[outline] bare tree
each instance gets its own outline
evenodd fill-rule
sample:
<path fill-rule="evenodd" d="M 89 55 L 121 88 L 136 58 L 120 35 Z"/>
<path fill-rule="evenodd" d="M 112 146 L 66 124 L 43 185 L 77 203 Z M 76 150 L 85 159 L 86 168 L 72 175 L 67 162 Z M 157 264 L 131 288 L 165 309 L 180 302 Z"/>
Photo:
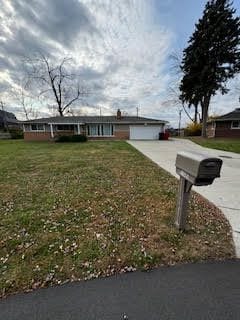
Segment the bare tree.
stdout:
<path fill-rule="evenodd" d="M 36 102 L 36 97 L 32 95 L 30 91 L 28 89 L 29 83 L 29 79 L 21 79 L 18 84 L 12 88 L 11 93 L 11 95 L 14 101 L 21 107 L 27 121 L 28 120 L 29 120 L 37 117 L 39 113 L 38 110 L 34 104 L 36 104 L 40 105 L 40 101 L 38 98 Z"/>
<path fill-rule="evenodd" d="M 51 100 L 54 107 L 55 105 L 57 110 L 60 116 L 64 116 L 69 110 L 70 106 L 73 106 L 75 102 L 81 99 L 87 93 L 83 86 L 80 86 L 79 77 L 72 71 L 73 69 L 72 58 L 64 57 L 59 63 L 55 63 L 43 54 L 39 54 L 36 58 L 28 58 L 25 62 L 27 69 L 28 75 L 32 85 L 39 86 L 39 90 L 38 95 L 46 98 L 49 105 Z"/>
<path fill-rule="evenodd" d="M 171 70 L 177 77 L 176 83 L 172 86 L 169 87 L 170 96 L 173 103 L 176 105 L 180 104 L 187 116 L 192 122 L 197 123 L 199 117 L 199 121 L 201 121 L 201 117 L 199 112 L 198 109 L 199 103 L 197 99 L 192 98 L 191 102 L 189 102 L 186 107 L 184 99 L 182 99 L 181 93 L 179 89 L 180 84 L 180 80 L 182 76 L 181 62 L 182 58 L 177 52 L 173 52 L 169 57 L 172 62 L 171 66 Z M 188 107 L 189 111 L 193 105 L 194 109 L 194 117 L 192 118 L 187 110 Z"/>
<path fill-rule="evenodd" d="M 68 111 L 67 110 L 68 115 L 73 116 L 83 116 L 83 113 L 81 109 L 77 108 L 72 109 L 71 106 Z"/>
<path fill-rule="evenodd" d="M 177 85 L 174 86 L 176 87 L 171 87 L 171 85 L 168 89 L 168 99 L 163 102 L 163 105 L 166 106 L 173 106 L 182 108 L 185 113 L 189 119 L 190 120 L 193 122 L 194 122 L 194 120 L 191 116 L 187 110 L 186 105 L 185 107 L 184 101 L 183 103 L 179 97 L 179 93 Z"/>

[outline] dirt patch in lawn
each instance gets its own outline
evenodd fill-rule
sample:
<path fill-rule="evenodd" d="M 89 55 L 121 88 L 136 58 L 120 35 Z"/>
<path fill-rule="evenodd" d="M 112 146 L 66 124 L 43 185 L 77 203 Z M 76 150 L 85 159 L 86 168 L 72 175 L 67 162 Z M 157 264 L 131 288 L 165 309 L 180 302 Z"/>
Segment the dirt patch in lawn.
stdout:
<path fill-rule="evenodd" d="M 91 142 L 83 144 L 60 144 L 12 142 L 0 142 L 0 220 L 0 282 L 1 296 L 20 291 L 82 279 L 89 279 L 137 269 L 147 269 L 159 266 L 206 260 L 218 260 L 235 257 L 230 228 L 220 211 L 194 192 L 191 201 L 187 232 L 178 232 L 174 226 L 177 180 L 161 169 L 125 142 Z"/>

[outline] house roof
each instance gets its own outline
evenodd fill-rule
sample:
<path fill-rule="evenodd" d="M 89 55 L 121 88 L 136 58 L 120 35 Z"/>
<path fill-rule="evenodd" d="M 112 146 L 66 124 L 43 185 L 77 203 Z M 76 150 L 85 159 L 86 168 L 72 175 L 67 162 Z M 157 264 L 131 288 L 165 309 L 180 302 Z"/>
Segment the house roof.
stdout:
<path fill-rule="evenodd" d="M 142 117 L 130 116 L 122 116 L 120 120 L 115 116 L 69 116 L 65 117 L 57 116 L 55 117 L 43 118 L 25 121 L 20 122 L 24 124 L 31 123 L 58 124 L 71 124 L 84 123 L 82 124 L 89 123 L 112 123 L 116 124 L 120 123 L 125 124 L 140 123 L 138 124 L 147 123 L 167 123 L 167 121 L 160 120 Z"/>
<path fill-rule="evenodd" d="M 2 110 L 0 110 L 0 122 L 15 123 L 17 123 L 18 122 L 14 114 L 13 113 Z"/>
<path fill-rule="evenodd" d="M 240 108 L 237 108 L 231 112 L 217 118 L 212 121 L 227 121 L 240 120 Z"/>

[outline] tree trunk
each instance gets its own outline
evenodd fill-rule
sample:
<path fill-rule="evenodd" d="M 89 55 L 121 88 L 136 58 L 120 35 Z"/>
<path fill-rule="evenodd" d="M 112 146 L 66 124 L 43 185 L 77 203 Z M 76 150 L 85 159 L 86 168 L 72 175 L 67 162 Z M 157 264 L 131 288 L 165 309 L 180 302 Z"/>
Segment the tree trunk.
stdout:
<path fill-rule="evenodd" d="M 196 104 L 194 105 L 195 109 L 194 118 L 194 123 L 197 124 L 198 120 L 197 118 L 198 114 L 198 104 Z"/>
<path fill-rule="evenodd" d="M 63 117 L 63 115 L 64 117 L 63 112 L 61 107 L 58 107 L 58 111 L 60 116 Z"/>
<path fill-rule="evenodd" d="M 207 128 L 208 112 L 210 100 L 210 96 L 206 96 L 201 104 L 202 108 L 202 136 L 203 138 L 207 138 Z"/>

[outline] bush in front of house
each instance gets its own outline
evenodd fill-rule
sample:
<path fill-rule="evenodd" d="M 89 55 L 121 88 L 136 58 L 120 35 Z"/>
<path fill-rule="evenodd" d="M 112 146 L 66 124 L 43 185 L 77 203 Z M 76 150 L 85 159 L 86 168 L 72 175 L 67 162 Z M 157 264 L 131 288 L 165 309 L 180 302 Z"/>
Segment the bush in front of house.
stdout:
<path fill-rule="evenodd" d="M 82 134 L 78 135 L 75 135 L 71 136 L 71 142 L 86 142 L 87 140 L 87 136 Z"/>
<path fill-rule="evenodd" d="M 188 124 L 184 131 L 184 135 L 187 136 L 201 136 L 202 126 L 202 124 L 200 123 L 191 123 L 189 124 Z"/>
<path fill-rule="evenodd" d="M 86 135 L 81 134 L 79 135 L 70 135 L 68 136 L 64 135 L 57 137 L 55 141 L 58 142 L 86 142 L 87 140 L 87 139 Z"/>
<path fill-rule="evenodd" d="M 18 128 L 11 128 L 10 127 L 9 132 L 11 136 L 11 139 L 22 139 L 24 138 L 23 131 L 22 129 Z"/>
<path fill-rule="evenodd" d="M 58 137 L 55 139 L 55 142 L 70 142 L 70 136 L 67 136 L 63 135 Z"/>

